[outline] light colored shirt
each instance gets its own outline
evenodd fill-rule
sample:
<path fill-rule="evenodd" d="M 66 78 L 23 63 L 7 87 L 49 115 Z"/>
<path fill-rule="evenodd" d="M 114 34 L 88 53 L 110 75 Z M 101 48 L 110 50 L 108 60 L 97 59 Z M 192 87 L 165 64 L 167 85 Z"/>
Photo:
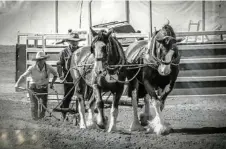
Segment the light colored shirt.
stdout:
<path fill-rule="evenodd" d="M 23 77 L 27 77 L 30 76 L 31 78 L 31 79 L 30 83 L 33 84 L 35 83 L 37 85 L 47 85 L 49 81 L 50 74 L 53 74 L 53 76 L 57 76 L 57 72 L 55 71 L 53 67 L 47 64 L 45 64 L 45 65 L 42 69 L 41 71 L 38 66 L 38 65 L 35 64 L 31 66 L 22 74 Z"/>

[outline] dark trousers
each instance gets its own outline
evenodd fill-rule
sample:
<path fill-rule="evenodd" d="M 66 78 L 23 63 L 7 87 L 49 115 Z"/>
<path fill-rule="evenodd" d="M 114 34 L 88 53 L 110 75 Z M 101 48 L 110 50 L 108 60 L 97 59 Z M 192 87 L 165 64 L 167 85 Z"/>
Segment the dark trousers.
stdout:
<path fill-rule="evenodd" d="M 38 110 L 38 100 L 47 108 L 47 100 L 48 94 L 42 95 L 36 95 L 36 98 L 33 93 L 48 93 L 48 88 L 46 84 L 46 88 L 42 88 L 38 89 L 35 85 L 31 85 L 29 89 L 33 92 L 29 92 L 30 101 L 31 109 L 31 115 L 33 120 L 36 120 L 44 118 L 46 110 L 44 109 L 46 108 L 40 107 Z M 37 99 L 38 97 L 39 99 Z"/>
<path fill-rule="evenodd" d="M 75 91 L 74 84 L 71 82 L 73 82 L 73 78 L 72 78 L 70 73 L 67 75 L 66 82 L 70 82 L 73 84 L 69 84 L 65 83 L 64 86 L 64 98 L 62 103 L 60 107 L 63 108 L 69 108 L 69 106 Z M 63 112 L 62 113 L 64 118 L 66 114 L 66 112 Z"/>

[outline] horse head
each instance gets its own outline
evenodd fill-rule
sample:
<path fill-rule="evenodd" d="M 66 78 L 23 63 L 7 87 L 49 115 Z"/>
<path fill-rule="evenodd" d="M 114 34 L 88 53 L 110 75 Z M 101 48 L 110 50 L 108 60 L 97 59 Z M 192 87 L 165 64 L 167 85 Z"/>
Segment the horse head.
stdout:
<path fill-rule="evenodd" d="M 180 57 L 176 43 L 180 41 L 178 41 L 176 40 L 176 36 L 174 31 L 172 27 L 168 23 L 163 26 L 161 30 L 155 32 L 155 33 L 152 39 L 152 43 L 153 45 L 151 49 L 152 49 L 152 55 L 157 62 L 158 64 L 158 71 L 160 75 L 165 76 L 169 75 L 171 73 L 171 69 L 173 64 L 179 64 Z M 150 50 L 150 47 L 149 48 Z"/>
<path fill-rule="evenodd" d="M 111 36 L 112 32 L 113 31 L 109 31 L 107 32 L 104 30 L 99 31 L 98 33 L 96 32 L 91 28 L 91 32 L 93 37 L 93 40 L 91 44 L 91 52 L 94 56 L 95 60 L 94 63 L 94 67 L 95 73 L 100 74 L 106 70 L 106 69 L 110 67 L 107 66 L 118 64 L 122 62 L 122 59 L 125 59 L 122 47 L 119 42 L 115 38 Z"/>

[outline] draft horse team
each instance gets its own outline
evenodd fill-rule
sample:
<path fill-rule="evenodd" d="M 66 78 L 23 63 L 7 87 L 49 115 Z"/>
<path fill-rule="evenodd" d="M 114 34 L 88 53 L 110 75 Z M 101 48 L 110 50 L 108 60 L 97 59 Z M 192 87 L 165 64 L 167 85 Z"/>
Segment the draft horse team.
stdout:
<path fill-rule="evenodd" d="M 164 122 L 162 114 L 167 96 L 172 91 L 179 72 L 180 55 L 177 46 L 177 42 L 181 42 L 175 38 L 176 36 L 173 29 L 168 22 L 160 30 L 155 31 L 151 39 L 137 41 L 133 43 L 124 51 L 118 40 L 112 35 L 112 31 L 103 31 L 95 32 L 91 27 L 91 31 L 93 38 L 91 45 L 89 46 L 82 47 L 73 52 L 71 59 L 70 71 L 75 87 L 75 95 L 79 102 L 78 106 L 80 118 L 80 128 L 89 128 L 98 127 L 105 130 L 108 126 L 108 132 L 117 131 L 116 122 L 117 122 L 119 101 L 124 90 L 124 85 L 128 83 L 128 97 L 131 97 L 133 110 L 133 120 L 129 130 L 134 131 L 146 130 L 158 134 L 168 134 L 171 130 L 170 124 Z M 113 96 L 109 123 L 107 126 L 107 118 L 104 113 L 104 103 L 102 97 L 104 92 L 110 92 Z M 137 109 L 139 98 L 144 98 L 144 112 L 138 117 Z M 86 121 L 85 112 L 85 99 L 89 99 L 88 108 L 88 116 Z M 154 110 L 154 114 L 150 112 L 150 102 Z M 94 111 L 95 106 L 97 110 L 96 115 Z"/>
<path fill-rule="evenodd" d="M 168 134 L 171 129 L 170 125 L 164 122 L 162 112 L 167 97 L 173 88 L 179 72 L 180 55 L 176 44 L 181 40 L 177 40 L 173 29 L 168 22 L 158 32 L 157 30 L 149 41 L 146 40 L 138 41 L 132 44 L 124 51 L 121 45 L 116 38 L 112 36 L 112 32 L 100 31 L 98 33 L 91 29 L 93 40 L 90 46 L 81 48 L 73 53 L 71 64 L 71 73 L 73 78 L 77 85 L 75 91 L 76 96 L 79 102 L 80 124 L 80 128 L 98 127 L 104 130 L 107 126 L 107 120 L 104 114 L 104 103 L 102 99 L 102 92 L 111 92 L 113 96 L 109 126 L 108 127 L 108 132 L 115 131 L 117 130 L 116 123 L 118 115 L 118 109 L 119 101 L 124 89 L 124 84 L 128 83 L 128 96 L 132 98 L 133 113 L 134 117 L 130 129 L 132 131 L 143 130 L 146 125 L 148 132 L 153 132 L 157 134 Z M 138 98 L 144 98 L 145 104 L 145 108 L 144 113 L 142 113 L 139 120 L 137 112 Z M 85 116 L 84 101 L 87 97 L 87 90 L 91 91 L 91 96 L 88 107 L 88 118 L 86 122 Z M 150 113 L 150 108 L 149 101 L 150 99 L 155 112 L 156 113 Z M 97 117 L 94 116 L 94 107 L 95 103 L 97 108 Z"/>

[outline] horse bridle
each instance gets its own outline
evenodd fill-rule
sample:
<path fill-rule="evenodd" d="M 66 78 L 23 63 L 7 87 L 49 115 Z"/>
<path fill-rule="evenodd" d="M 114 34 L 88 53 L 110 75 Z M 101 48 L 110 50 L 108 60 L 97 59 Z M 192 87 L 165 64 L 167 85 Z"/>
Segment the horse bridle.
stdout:
<path fill-rule="evenodd" d="M 161 59 L 159 59 L 155 53 L 155 49 L 154 51 L 155 47 L 154 49 L 156 43 L 156 39 L 153 40 L 155 41 L 151 44 L 153 44 L 152 47 L 153 47 L 152 52 L 152 56 L 159 66 L 161 64 L 167 65 L 171 65 L 171 64 L 175 65 L 179 65 L 177 63 L 173 63 L 176 62 L 179 56 L 179 54 L 177 58 L 171 59 L 171 61 L 170 62 L 166 62 Z M 175 39 L 176 40 L 174 37 L 170 36 L 165 36 L 163 39 L 163 40 L 167 38 Z M 163 46 L 162 43 L 159 43 L 159 47 L 156 48 L 156 50 L 157 50 Z M 169 51 L 173 49 L 172 47 L 170 50 L 169 48 Z M 156 37 L 157 36 L 153 37 L 156 38 Z"/>

